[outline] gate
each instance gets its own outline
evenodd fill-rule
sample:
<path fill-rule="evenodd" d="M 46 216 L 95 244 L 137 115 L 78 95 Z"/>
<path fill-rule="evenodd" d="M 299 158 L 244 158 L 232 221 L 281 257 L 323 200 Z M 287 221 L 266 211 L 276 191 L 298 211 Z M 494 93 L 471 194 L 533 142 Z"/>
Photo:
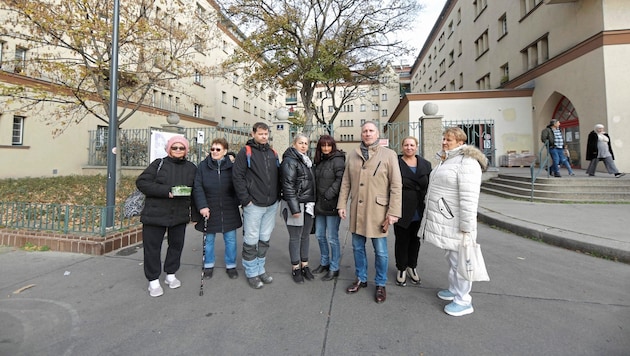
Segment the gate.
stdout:
<path fill-rule="evenodd" d="M 443 121 L 443 128 L 455 126 L 460 128 L 467 134 L 467 144 L 472 145 L 480 149 L 488 159 L 488 167 L 496 167 L 494 132 L 494 120 L 457 120 L 453 121 Z"/>

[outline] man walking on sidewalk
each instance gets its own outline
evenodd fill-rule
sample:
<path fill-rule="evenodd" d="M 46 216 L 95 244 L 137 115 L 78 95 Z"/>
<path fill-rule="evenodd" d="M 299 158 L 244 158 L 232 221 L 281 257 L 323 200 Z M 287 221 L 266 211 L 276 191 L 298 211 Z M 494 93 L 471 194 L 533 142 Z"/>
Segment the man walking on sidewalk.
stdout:
<path fill-rule="evenodd" d="M 242 262 L 249 285 L 254 289 L 258 289 L 273 281 L 272 277 L 265 272 L 266 253 L 269 247 L 269 240 L 275 224 L 275 219 L 280 195 L 279 176 L 279 161 L 276 153 L 269 145 L 269 128 L 267 124 L 260 122 L 253 124 L 252 138 L 247 142 L 245 147 L 240 150 L 234 162 L 233 175 L 233 181 L 235 189 L 243 210 L 243 239 Z"/>
<path fill-rule="evenodd" d="M 541 140 L 543 144 L 547 143 L 549 148 L 549 154 L 552 158 L 553 162 L 549 172 L 555 177 L 561 177 L 559 169 L 562 164 L 563 164 L 567 167 L 569 175 L 573 176 L 575 175 L 571 167 L 571 165 L 564 153 L 564 138 L 561 130 L 560 129 L 560 123 L 557 119 L 552 119 L 549 124 L 541 133 Z"/>

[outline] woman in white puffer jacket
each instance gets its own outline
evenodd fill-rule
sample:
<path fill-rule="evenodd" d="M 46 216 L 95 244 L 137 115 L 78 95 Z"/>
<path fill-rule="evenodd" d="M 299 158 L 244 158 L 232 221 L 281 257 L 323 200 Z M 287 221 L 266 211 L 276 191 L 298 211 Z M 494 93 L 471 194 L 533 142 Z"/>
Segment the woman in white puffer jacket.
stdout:
<path fill-rule="evenodd" d="M 438 292 L 438 298 L 452 302 L 445 306 L 444 310 L 447 314 L 455 316 L 467 315 L 474 311 L 470 294 L 472 283 L 457 273 L 458 257 L 458 248 L 465 233 L 470 234 L 473 240 L 476 240 L 477 230 L 477 212 L 482 173 L 487 168 L 488 160 L 480 150 L 473 146 L 466 145 L 467 136 L 463 130 L 457 127 L 450 127 L 443 132 L 442 151 L 438 154 L 440 161 L 439 165 L 431 172 L 426 200 L 426 206 L 418 235 L 433 245 L 446 250 L 446 258 L 449 265 L 449 271 L 448 276 L 449 288 Z"/>

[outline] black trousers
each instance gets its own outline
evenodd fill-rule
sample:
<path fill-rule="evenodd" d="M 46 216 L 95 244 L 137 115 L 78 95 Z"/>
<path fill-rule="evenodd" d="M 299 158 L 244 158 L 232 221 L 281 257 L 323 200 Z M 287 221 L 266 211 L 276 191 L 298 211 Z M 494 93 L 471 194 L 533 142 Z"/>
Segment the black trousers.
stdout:
<path fill-rule="evenodd" d="M 416 268 L 420 246 L 420 240 L 417 235 L 420 225 L 420 221 L 412 221 L 407 228 L 403 228 L 395 224 L 394 226 L 395 238 L 395 254 L 396 266 L 399 271 L 404 271 L 407 267 Z"/>
<path fill-rule="evenodd" d="M 184 245 L 184 240 L 186 224 L 181 224 L 170 227 L 147 225 L 143 225 L 144 268 L 145 275 L 148 281 L 159 279 L 161 272 L 161 249 L 165 233 L 168 233 L 168 245 L 166 257 L 164 265 L 164 272 L 168 274 L 174 274 L 180 267 L 180 261 L 182 252 Z"/>

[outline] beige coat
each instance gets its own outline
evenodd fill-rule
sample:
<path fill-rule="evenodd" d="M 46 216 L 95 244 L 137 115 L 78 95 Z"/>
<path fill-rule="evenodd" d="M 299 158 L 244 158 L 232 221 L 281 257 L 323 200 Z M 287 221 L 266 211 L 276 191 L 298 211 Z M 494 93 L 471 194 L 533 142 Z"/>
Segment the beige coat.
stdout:
<path fill-rule="evenodd" d="M 391 149 L 377 145 L 370 148 L 369 158 L 366 162 L 358 148 L 349 153 L 339 195 L 337 209 L 346 209 L 350 199 L 350 216 L 349 231 L 370 238 L 387 236 L 382 232 L 381 225 L 388 214 L 397 217 L 402 217 L 402 180 L 399 167 L 397 154 Z"/>

